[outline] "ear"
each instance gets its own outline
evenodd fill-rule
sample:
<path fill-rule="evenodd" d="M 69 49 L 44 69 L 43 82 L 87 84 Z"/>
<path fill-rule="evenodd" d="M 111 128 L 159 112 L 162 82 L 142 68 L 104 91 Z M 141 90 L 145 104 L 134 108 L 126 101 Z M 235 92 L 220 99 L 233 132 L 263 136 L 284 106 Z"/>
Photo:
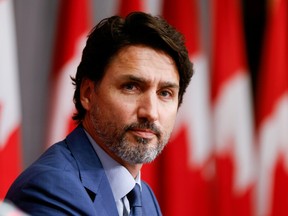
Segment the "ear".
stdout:
<path fill-rule="evenodd" d="M 80 88 L 80 100 L 83 107 L 86 111 L 89 111 L 91 108 L 91 103 L 94 91 L 94 82 L 88 79 L 84 79 L 86 80 L 83 80 Z"/>

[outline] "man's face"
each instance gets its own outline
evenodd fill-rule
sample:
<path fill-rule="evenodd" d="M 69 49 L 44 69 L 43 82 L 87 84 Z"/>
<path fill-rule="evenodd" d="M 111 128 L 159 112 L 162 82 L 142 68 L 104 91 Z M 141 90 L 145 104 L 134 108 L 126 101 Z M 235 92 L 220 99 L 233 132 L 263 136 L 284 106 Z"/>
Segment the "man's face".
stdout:
<path fill-rule="evenodd" d="M 130 46 L 121 50 L 112 60 L 109 65 L 101 82 L 97 86 L 90 89 L 88 106 L 86 106 L 87 114 L 84 120 L 87 124 L 88 130 L 97 143 L 111 156 L 118 161 L 122 161 L 132 164 L 140 164 L 150 162 L 160 153 L 168 141 L 173 128 L 178 107 L 179 77 L 177 69 L 174 62 L 171 57 L 163 53 L 144 46 Z"/>

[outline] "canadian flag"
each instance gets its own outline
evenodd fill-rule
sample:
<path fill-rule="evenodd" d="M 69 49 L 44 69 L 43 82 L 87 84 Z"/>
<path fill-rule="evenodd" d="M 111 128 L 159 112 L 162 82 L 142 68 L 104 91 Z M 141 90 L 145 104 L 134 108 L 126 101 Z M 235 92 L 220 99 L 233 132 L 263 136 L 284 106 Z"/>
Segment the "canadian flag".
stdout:
<path fill-rule="evenodd" d="M 217 208 L 214 215 L 225 216 L 244 216 L 254 215 L 253 203 L 255 188 L 255 165 L 256 161 L 255 154 L 252 108 L 251 100 L 250 79 L 247 70 L 247 65 L 245 57 L 245 47 L 241 14 L 241 0 L 214 0 L 212 5 L 213 11 L 213 29 L 212 33 L 213 39 L 211 84 L 213 121 L 212 125 L 213 131 L 213 141 L 215 145 L 216 177 L 216 191 L 217 197 L 216 204 Z"/>
<path fill-rule="evenodd" d="M 192 78 L 191 82 L 185 93 L 183 103 L 179 110 L 174 131 L 167 148 L 165 149 L 161 158 L 161 172 L 159 176 L 161 180 L 161 190 L 162 194 L 161 199 L 162 209 L 164 215 L 198 215 L 203 216 L 208 215 L 212 215 L 213 211 L 212 207 L 211 180 L 213 176 L 212 150 L 210 128 L 210 108 L 209 97 L 210 93 L 209 88 L 209 77 L 207 63 L 207 59 L 202 48 L 200 38 L 199 18 L 198 15 L 199 8 L 196 0 L 165 0 L 163 3 L 163 17 L 184 35 L 189 54 L 194 66 L 195 73 Z"/>
<path fill-rule="evenodd" d="M 75 1 L 77 0 L 70 1 L 62 0 L 59 11 L 59 15 L 54 56 L 53 67 L 51 75 L 51 87 L 50 102 L 51 106 L 50 108 L 48 132 L 47 144 L 48 146 L 64 138 L 75 126 L 72 117 L 75 110 L 73 102 L 73 96 L 74 88 L 70 76 L 74 77 L 78 66 L 80 62 L 83 48 L 84 48 L 88 33 L 90 30 L 90 0 Z"/>
<path fill-rule="evenodd" d="M 263 49 L 262 63 L 259 75 L 257 113 L 257 120 L 258 138 L 260 153 L 260 167 L 258 189 L 258 215 L 263 216 L 284 216 L 288 215 L 288 128 L 288 0 L 274 0 L 269 2 L 266 32 Z"/>
<path fill-rule="evenodd" d="M 0 200 L 3 199 L 10 185 L 18 175 L 21 169 L 21 155 L 20 146 L 21 142 L 20 135 L 21 117 L 20 98 L 19 85 L 16 41 L 16 36 L 14 23 L 13 4 L 12 0 L 1 0 L 0 3 L 0 77 L 0 177 Z"/>

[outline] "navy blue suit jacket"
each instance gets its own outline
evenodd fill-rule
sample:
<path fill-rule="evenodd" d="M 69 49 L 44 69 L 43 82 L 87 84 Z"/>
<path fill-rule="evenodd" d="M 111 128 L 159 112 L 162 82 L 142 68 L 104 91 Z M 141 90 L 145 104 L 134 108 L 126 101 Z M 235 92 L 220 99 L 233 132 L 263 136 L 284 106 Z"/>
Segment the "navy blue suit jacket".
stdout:
<path fill-rule="evenodd" d="M 112 191 L 107 178 L 105 172 L 99 159 L 81 126 L 79 126 L 64 140 L 52 146 L 36 161 L 17 178 L 10 188 L 5 198 L 10 200 L 17 206 L 24 211 L 32 215 L 84 215 L 113 216 L 118 214 Z M 143 210 L 146 216 L 162 215 L 156 199 L 150 187 L 144 182 L 142 182 Z"/>

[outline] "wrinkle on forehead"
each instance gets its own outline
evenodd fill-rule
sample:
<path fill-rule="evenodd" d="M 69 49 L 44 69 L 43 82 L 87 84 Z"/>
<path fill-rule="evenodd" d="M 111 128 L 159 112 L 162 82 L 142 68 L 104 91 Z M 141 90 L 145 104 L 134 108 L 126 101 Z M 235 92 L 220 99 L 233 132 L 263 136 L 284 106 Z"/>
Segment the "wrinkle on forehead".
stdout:
<path fill-rule="evenodd" d="M 134 65 L 131 61 L 128 61 L 132 58 L 130 57 L 137 57 L 137 59 L 142 60 L 148 61 L 150 63 L 156 63 L 151 60 L 153 60 L 155 56 L 150 54 L 152 53 L 151 52 L 157 56 L 155 57 L 160 57 L 157 59 L 161 62 L 159 63 L 163 63 L 177 67 L 172 57 L 167 54 L 163 51 L 161 50 L 157 50 L 147 46 L 143 45 L 133 45 L 122 48 L 120 51 L 116 56 L 118 57 L 120 63 L 121 62 L 125 62 L 125 64 L 130 63 L 132 67 Z M 133 49 L 133 52 L 129 50 Z M 156 67 L 159 64 L 155 64 Z"/>

